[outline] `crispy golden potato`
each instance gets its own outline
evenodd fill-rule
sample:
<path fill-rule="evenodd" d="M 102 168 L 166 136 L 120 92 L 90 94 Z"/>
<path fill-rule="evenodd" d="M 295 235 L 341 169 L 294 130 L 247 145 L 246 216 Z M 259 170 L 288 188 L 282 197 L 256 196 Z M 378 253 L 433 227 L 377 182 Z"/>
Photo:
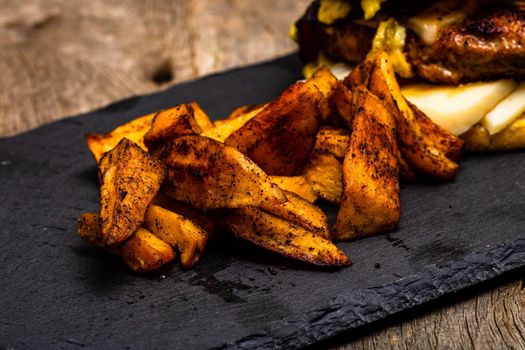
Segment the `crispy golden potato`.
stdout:
<path fill-rule="evenodd" d="M 255 163 L 234 148 L 230 147 L 211 139 L 200 136 L 185 136 L 174 140 L 162 151 L 161 158 L 167 167 L 166 184 L 166 194 L 176 199 L 190 204 L 200 209 L 221 208 L 233 208 L 250 205 L 259 206 L 265 203 L 282 203 L 286 201 L 286 196 Z"/>
<path fill-rule="evenodd" d="M 215 123 L 220 122 L 218 123 L 225 121 L 233 120 L 243 116 L 247 114 L 251 114 L 253 116 L 255 115 L 263 109 L 269 104 L 267 103 L 263 104 L 251 105 L 246 105 L 235 108 L 223 121 L 219 120 Z"/>
<path fill-rule="evenodd" d="M 415 118 L 419 124 L 422 132 L 435 148 L 444 153 L 446 157 L 456 162 L 459 160 L 464 146 L 464 141 L 449 131 L 436 124 L 424 113 L 411 103 L 407 101 L 408 104 L 412 110 Z"/>
<path fill-rule="evenodd" d="M 409 166 L 417 172 L 422 174 L 428 177 L 440 180 L 453 180 L 459 169 L 458 164 L 447 158 L 445 154 L 435 147 L 431 141 L 424 134 L 421 127 L 412 110 L 405 99 L 402 95 L 391 64 L 388 55 L 383 52 L 379 52 L 376 57 L 375 64 L 370 77 L 369 86 L 370 91 L 380 98 L 393 113 L 396 121 L 399 143 L 399 147 L 402 157 L 407 161 Z"/>
<path fill-rule="evenodd" d="M 522 116 L 497 134 L 491 135 L 483 125 L 479 124 L 474 125 L 471 129 L 462 135 L 460 136 L 466 143 L 465 148 L 467 152 L 489 152 L 525 148 L 525 116 Z"/>
<path fill-rule="evenodd" d="M 359 86 L 368 86 L 372 70 L 375 63 L 375 56 L 373 55 L 368 57 L 355 67 L 352 70 L 343 80 L 343 84 L 352 91 Z"/>
<path fill-rule="evenodd" d="M 147 133 L 151 126 L 155 113 L 153 113 L 133 120 L 116 128 L 108 134 L 101 134 L 89 133 L 85 135 L 85 140 L 91 153 L 96 161 L 98 163 L 104 154 L 112 149 L 124 138 L 125 138 L 139 145 L 142 149 L 147 150 L 143 140 L 144 135 Z"/>
<path fill-rule="evenodd" d="M 215 121 L 215 126 L 202 133 L 201 135 L 218 141 L 223 142 L 233 133 L 240 128 L 247 122 L 254 117 L 261 111 L 263 110 L 265 105 L 252 109 L 248 110 L 245 114 L 242 114 L 237 117 L 233 119 L 229 119 L 221 121 Z"/>
<path fill-rule="evenodd" d="M 350 138 L 350 133 L 346 130 L 334 128 L 325 127 L 320 129 L 316 137 L 316 143 L 313 149 L 322 153 L 329 153 L 339 159 L 343 159 L 346 153 Z"/>
<path fill-rule="evenodd" d="M 115 148 L 105 154 L 100 161 L 99 168 L 100 194 L 100 207 L 101 229 L 104 245 L 109 246 L 115 246 L 120 244 L 136 232 L 143 222 L 147 208 L 157 193 L 164 178 L 164 168 L 160 162 L 152 157 L 133 142 L 123 138 Z"/>
<path fill-rule="evenodd" d="M 269 175 L 291 176 L 297 174 L 304 165 L 315 143 L 315 136 L 318 130 L 318 118 L 320 114 L 319 104 L 324 97 L 315 86 L 299 82 L 293 85 L 254 117 L 228 137 L 224 143 L 237 149 L 246 155 L 262 168 Z"/>
<path fill-rule="evenodd" d="M 150 272 L 155 270 L 175 259 L 176 255 L 171 246 L 146 230 L 141 228 L 128 239 L 122 246 L 110 249 L 108 249 L 103 245 L 102 234 L 99 223 L 99 215 L 95 213 L 83 213 L 80 217 L 77 223 L 78 233 L 80 237 L 90 243 L 106 249 L 111 252 L 121 257 L 124 263 L 135 272 Z"/>
<path fill-rule="evenodd" d="M 308 182 L 304 176 L 294 176 L 290 177 L 280 176 L 270 176 L 270 180 L 274 183 L 280 188 L 287 191 L 292 192 L 298 195 L 312 203 L 318 198 L 316 193 Z"/>
<path fill-rule="evenodd" d="M 341 267 L 347 266 L 351 264 L 350 259 L 329 240 L 311 232 L 290 222 L 256 208 L 250 207 L 246 207 L 233 210 L 226 215 L 224 222 L 226 226 L 235 236 L 249 241 L 261 247 L 288 257 L 315 265 Z"/>
<path fill-rule="evenodd" d="M 198 261 L 208 239 L 208 235 L 205 230 L 190 219 L 161 207 L 153 204 L 147 209 L 145 220 L 145 226 L 149 231 L 167 243 L 176 248 L 180 255 L 181 263 L 184 268 L 189 268 L 195 265 Z"/>
<path fill-rule="evenodd" d="M 353 117 L 352 104 L 353 99 L 351 90 L 346 87 L 345 85 L 340 82 L 339 81 L 333 90 L 331 95 L 329 99 L 330 107 L 332 115 L 336 116 L 336 122 L 333 124 L 339 125 L 345 128 L 349 128 L 352 124 Z"/>
<path fill-rule="evenodd" d="M 384 107 L 379 99 L 363 87 L 358 87 L 354 92 L 354 110 L 356 111 L 350 143 L 343 165 L 344 192 L 333 233 L 335 239 L 344 240 L 382 233 L 394 230 L 397 226 L 400 218 L 399 175 L 396 152 L 397 142 L 394 119 L 388 110 Z"/>
<path fill-rule="evenodd" d="M 329 238 L 329 229 L 326 216 L 322 210 L 306 200 L 292 192 L 285 191 L 288 201 L 281 204 L 263 205 L 259 208 L 278 217 L 286 220 L 311 232 L 326 238 Z"/>
<path fill-rule="evenodd" d="M 211 129 L 214 125 L 210 118 L 200 106 L 197 102 L 192 102 L 188 104 L 188 107 L 192 110 L 194 118 L 201 130 L 204 131 Z"/>
<path fill-rule="evenodd" d="M 311 155 L 309 161 L 304 170 L 304 175 L 307 181 L 312 187 L 318 196 L 333 203 L 340 203 L 343 190 L 343 184 L 342 165 L 340 161 L 331 154 L 314 151 Z"/>
<path fill-rule="evenodd" d="M 177 137 L 196 134 L 200 134 L 202 131 L 195 118 L 194 117 L 193 108 L 185 104 L 179 104 L 177 106 L 157 112 L 154 117 L 151 127 L 148 132 L 144 135 L 144 143 L 149 150 L 152 150 Z"/>

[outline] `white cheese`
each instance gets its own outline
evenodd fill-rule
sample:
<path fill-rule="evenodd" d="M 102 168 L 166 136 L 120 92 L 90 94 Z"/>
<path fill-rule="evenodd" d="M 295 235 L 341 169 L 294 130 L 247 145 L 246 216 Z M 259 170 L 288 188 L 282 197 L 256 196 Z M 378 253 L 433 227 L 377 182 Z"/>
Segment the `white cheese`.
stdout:
<path fill-rule="evenodd" d="M 525 82 L 521 82 L 513 92 L 502 101 L 483 118 L 482 124 L 489 132 L 492 135 L 497 133 L 504 129 L 523 114 L 525 111 Z"/>
<path fill-rule="evenodd" d="M 475 83 L 458 86 L 447 86 L 425 85 L 421 84 L 402 87 L 404 97 L 420 109 L 437 124 L 457 135 L 461 135 L 477 123 L 500 102 L 508 96 L 516 88 L 516 83 L 511 80 L 498 80 L 500 81 L 481 83 Z"/>

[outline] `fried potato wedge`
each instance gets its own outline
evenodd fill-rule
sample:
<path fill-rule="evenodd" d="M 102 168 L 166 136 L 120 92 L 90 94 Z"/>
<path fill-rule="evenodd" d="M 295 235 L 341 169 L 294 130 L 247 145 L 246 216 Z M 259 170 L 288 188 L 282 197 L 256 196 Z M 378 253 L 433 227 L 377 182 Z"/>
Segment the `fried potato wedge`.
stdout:
<path fill-rule="evenodd" d="M 311 232 L 319 235 L 325 238 L 329 238 L 329 229 L 327 219 L 325 214 L 321 209 L 294 193 L 285 191 L 288 201 L 281 204 L 264 205 L 259 208 L 278 217 L 286 220 Z"/>
<path fill-rule="evenodd" d="M 478 123 L 460 137 L 466 142 L 465 150 L 468 152 L 490 152 L 525 148 L 525 116 L 522 116 L 497 134 L 491 135 L 483 125 Z"/>
<path fill-rule="evenodd" d="M 333 124 L 339 125 L 346 128 L 350 128 L 352 124 L 353 117 L 352 104 L 353 99 L 351 90 L 349 89 L 343 84 L 340 81 L 334 88 L 331 95 L 329 99 L 330 107 L 331 112 L 332 110 L 332 115 L 336 116 L 337 121 Z"/>
<path fill-rule="evenodd" d="M 112 249 L 107 249 L 111 252 L 121 257 L 124 263 L 135 272 L 150 272 L 156 270 L 175 259 L 176 255 L 171 246 L 143 228 L 139 228 L 139 230 L 130 237 L 122 246 Z M 99 215 L 96 213 L 83 213 L 80 217 L 77 223 L 77 229 L 80 237 L 90 243 L 98 246 L 104 248 L 99 222 Z"/>
<path fill-rule="evenodd" d="M 446 157 L 455 162 L 459 161 L 465 142 L 458 137 L 447 130 L 432 122 L 432 120 L 414 105 L 407 101 L 408 104 L 412 110 L 415 118 L 419 124 L 422 132 L 435 148 L 444 153 Z"/>
<path fill-rule="evenodd" d="M 315 143 L 315 136 L 318 130 L 318 118 L 320 114 L 319 106 L 323 96 L 315 86 L 299 82 L 294 84 L 254 117 L 228 137 L 224 143 L 237 149 L 246 155 L 262 168 L 269 175 L 291 176 L 296 175 L 304 165 Z"/>
<path fill-rule="evenodd" d="M 85 140 L 91 153 L 96 161 L 98 163 L 104 154 L 112 149 L 124 138 L 125 138 L 139 145 L 142 149 L 147 150 L 143 140 L 144 135 L 147 133 L 151 126 L 155 113 L 153 113 L 133 120 L 116 128 L 109 133 L 103 134 L 89 133 L 85 135 Z"/>
<path fill-rule="evenodd" d="M 176 249 L 180 253 L 181 265 L 185 268 L 189 268 L 195 265 L 198 261 L 208 239 L 208 235 L 206 231 L 192 220 L 176 213 L 156 205 L 151 204 L 146 212 L 145 223 L 146 228 L 152 233 Z"/>
<path fill-rule="evenodd" d="M 320 129 L 316 137 L 316 143 L 314 147 L 316 151 L 329 153 L 337 158 L 342 160 L 346 153 L 350 138 L 350 134 L 347 130 L 341 129 L 324 127 Z"/>
<path fill-rule="evenodd" d="M 399 173 L 396 153 L 397 141 L 395 131 L 395 121 L 391 114 L 383 105 L 379 99 L 363 87 L 358 87 L 354 92 L 354 110 L 356 111 L 350 143 L 343 165 L 344 190 L 341 205 L 333 231 L 333 237 L 338 240 L 345 240 L 387 232 L 393 230 L 397 227 L 400 218 Z"/>
<path fill-rule="evenodd" d="M 192 110 L 195 121 L 202 131 L 205 131 L 210 129 L 214 127 L 214 124 L 206 113 L 197 102 L 192 102 L 188 104 L 189 108 Z"/>
<path fill-rule="evenodd" d="M 249 110 L 235 118 L 225 120 L 221 121 L 215 121 L 215 126 L 205 131 L 201 135 L 218 141 L 223 142 L 232 134 L 243 126 L 247 122 L 254 117 L 261 111 L 263 110 L 265 105 Z"/>
<path fill-rule="evenodd" d="M 240 117 L 247 115 L 245 114 L 250 114 L 253 116 L 255 115 L 262 110 L 269 104 L 267 103 L 263 103 L 265 104 L 250 105 L 246 105 L 235 108 L 224 120 L 219 120 L 215 123 L 220 122 L 218 123 L 236 119 Z"/>
<path fill-rule="evenodd" d="M 259 206 L 265 203 L 270 204 L 278 204 L 287 201 L 285 193 L 272 183 L 270 179 L 254 162 L 234 148 L 225 145 L 209 138 L 200 136 L 185 136 L 174 140 L 162 151 L 160 157 L 167 167 L 166 184 L 166 194 L 176 199 L 190 204 L 200 209 L 221 208 L 234 208 L 244 206 Z"/>
<path fill-rule="evenodd" d="M 459 169 L 458 164 L 447 158 L 445 154 L 438 149 L 433 144 L 425 135 L 414 113 L 403 96 L 396 79 L 394 71 L 387 54 L 383 52 L 379 52 L 376 57 L 375 64 L 370 77 L 369 86 L 370 91 L 381 99 L 389 108 L 392 111 L 395 118 L 398 132 L 399 146 L 402 156 L 408 163 L 411 168 L 427 177 L 439 180 L 450 180 L 454 179 Z"/>
<path fill-rule="evenodd" d="M 345 253 L 340 250 L 329 240 L 311 232 L 290 222 L 256 208 L 250 207 L 246 207 L 233 210 L 227 214 L 224 221 L 226 226 L 235 236 L 249 241 L 258 246 L 297 260 L 316 265 L 324 266 L 343 267 L 351 264 L 350 260 Z"/>
<path fill-rule="evenodd" d="M 154 117 L 150 129 L 144 136 L 144 143 L 150 151 L 160 146 L 166 142 L 178 137 L 187 135 L 200 134 L 202 131 L 194 116 L 193 108 L 191 106 L 184 104 L 179 104 L 177 106 L 157 112 Z"/>
<path fill-rule="evenodd" d="M 314 190 L 317 196 L 333 203 L 340 203 L 343 190 L 343 182 L 342 165 L 340 161 L 331 154 L 313 151 L 311 155 L 309 161 L 304 170 L 304 175 L 307 181 Z"/>
<path fill-rule="evenodd" d="M 105 154 L 100 161 L 99 168 L 100 194 L 100 207 L 101 229 L 104 245 L 109 246 L 115 246 L 120 244 L 136 232 L 143 222 L 146 211 L 149 205 L 158 192 L 164 177 L 164 166 L 134 143 L 126 139 L 122 139 L 115 148 Z"/>
<path fill-rule="evenodd" d="M 303 198 L 312 203 L 318 198 L 316 193 L 310 184 L 309 184 L 304 176 L 294 176 L 290 177 L 280 176 L 270 176 L 270 180 L 283 190 L 285 190 L 296 194 Z"/>
<path fill-rule="evenodd" d="M 351 72 L 343 80 L 343 84 L 352 91 L 359 86 L 368 86 L 370 78 L 375 62 L 375 55 L 369 55 L 367 58 L 351 70 Z"/>

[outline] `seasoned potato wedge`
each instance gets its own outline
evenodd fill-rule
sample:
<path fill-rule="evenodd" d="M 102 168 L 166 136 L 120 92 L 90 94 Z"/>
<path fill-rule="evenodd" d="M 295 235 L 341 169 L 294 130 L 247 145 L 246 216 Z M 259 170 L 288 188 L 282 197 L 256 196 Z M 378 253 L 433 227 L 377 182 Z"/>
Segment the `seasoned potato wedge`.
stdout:
<path fill-rule="evenodd" d="M 123 138 L 115 148 L 105 154 L 100 161 L 99 168 L 100 194 L 100 207 L 101 229 L 104 245 L 109 246 L 115 246 L 120 244 L 136 232 L 143 222 L 146 211 L 150 203 L 156 195 L 164 178 L 164 168 L 160 162 L 152 157 L 133 142 Z"/>
<path fill-rule="evenodd" d="M 465 148 L 467 152 L 486 152 L 508 150 L 525 148 L 525 116 L 522 116 L 497 134 L 491 135 L 485 127 L 481 124 L 476 124 L 468 131 L 460 137 L 467 143 Z"/>
<path fill-rule="evenodd" d="M 321 236 L 327 238 L 329 237 L 329 229 L 326 216 L 322 210 L 303 198 L 291 192 L 285 191 L 288 201 L 281 204 L 264 205 L 259 208 L 280 218 L 284 219 Z"/>
<path fill-rule="evenodd" d="M 375 55 L 369 55 L 367 58 L 355 67 L 352 70 L 343 80 L 343 84 L 347 87 L 352 91 L 359 86 L 368 86 L 372 70 L 375 64 Z"/>
<path fill-rule="evenodd" d="M 202 131 L 205 131 L 212 128 L 214 125 L 210 118 L 200 106 L 197 102 L 192 102 L 188 104 L 189 108 L 192 110 L 195 120 Z"/>
<path fill-rule="evenodd" d="M 332 113 L 337 119 L 334 124 L 339 125 L 343 127 L 348 128 L 352 125 L 353 116 L 352 105 L 352 91 L 343 84 L 339 82 L 333 90 L 329 100 L 330 106 Z"/>
<path fill-rule="evenodd" d="M 318 130 L 318 118 L 320 114 L 319 104 L 324 97 L 315 86 L 299 82 L 293 85 L 265 108 L 227 138 L 225 143 L 237 149 L 246 155 L 262 168 L 269 175 L 291 176 L 297 174 L 304 165 L 315 143 L 315 136 Z"/>
<path fill-rule="evenodd" d="M 250 205 L 259 206 L 265 203 L 271 204 L 286 202 L 286 197 L 281 189 L 273 184 L 267 175 L 253 162 L 237 150 L 214 140 L 200 136 L 185 136 L 174 140 L 162 151 L 161 158 L 167 168 L 167 182 L 166 193 L 177 200 L 183 201 L 201 209 L 218 208 L 233 208 Z"/>
<path fill-rule="evenodd" d="M 193 108 L 185 104 L 179 104 L 177 106 L 157 112 L 154 117 L 151 127 L 148 132 L 144 135 L 144 143 L 149 150 L 152 150 L 160 146 L 164 143 L 174 138 L 187 135 L 200 134 L 202 131 L 195 118 L 194 117 Z"/>
<path fill-rule="evenodd" d="M 247 122 L 258 114 L 262 110 L 263 110 L 265 105 L 249 110 L 245 113 L 240 115 L 236 118 L 222 121 L 215 121 L 215 126 L 202 133 L 201 135 L 218 141 L 223 142 L 233 133 L 239 129 Z"/>
<path fill-rule="evenodd" d="M 433 146 L 440 151 L 444 153 L 446 157 L 456 162 L 459 160 L 465 142 L 455 135 L 436 124 L 426 115 L 414 105 L 407 101 L 408 104 L 412 110 L 415 118 L 419 124 L 423 133 Z"/>
<path fill-rule="evenodd" d="M 223 121 L 219 120 L 215 123 L 220 122 L 218 123 L 225 121 L 233 120 L 246 115 L 246 114 L 250 114 L 253 116 L 255 115 L 262 110 L 269 104 L 267 103 L 263 104 L 253 105 L 247 105 L 238 107 L 231 112 Z"/>
<path fill-rule="evenodd" d="M 121 257 L 124 263 L 135 272 L 149 272 L 157 269 L 173 260 L 176 256 L 171 246 L 143 228 L 139 228 L 139 230 L 135 233 L 120 247 L 109 249 L 109 251 Z M 83 213 L 80 217 L 77 223 L 78 233 L 80 237 L 90 243 L 104 248 L 99 222 L 99 215 L 95 213 Z"/>
<path fill-rule="evenodd" d="M 287 191 L 292 192 L 298 195 L 312 203 L 318 198 L 316 193 L 308 182 L 304 176 L 294 176 L 290 177 L 280 176 L 270 176 L 270 180 L 274 183 L 280 188 Z"/>
<path fill-rule="evenodd" d="M 259 246 L 291 258 L 306 262 L 315 265 L 341 267 L 351 265 L 350 259 L 329 240 L 311 232 L 290 222 L 256 208 L 250 207 L 246 207 L 233 210 L 227 214 L 224 221 L 226 226 L 235 236 L 249 241 Z"/>
<path fill-rule="evenodd" d="M 190 219 L 161 207 L 151 204 L 146 212 L 145 223 L 146 228 L 152 233 L 167 243 L 176 248 L 180 255 L 181 263 L 184 268 L 189 268 L 195 265 L 198 261 L 208 239 L 208 235 L 206 231 Z"/>
<path fill-rule="evenodd" d="M 139 145 L 142 149 L 147 150 L 143 140 L 144 135 L 147 133 L 151 126 L 155 113 L 153 113 L 133 120 L 116 128 L 108 134 L 101 134 L 89 133 L 85 135 L 85 140 L 91 153 L 97 162 L 98 163 L 104 154 L 112 149 L 124 138 L 125 138 Z"/>
<path fill-rule="evenodd" d="M 309 161 L 304 170 L 304 175 L 308 182 L 312 187 L 318 196 L 333 203 L 340 203 L 343 190 L 343 184 L 342 165 L 340 161 L 332 155 L 327 153 L 317 152 L 316 151 L 311 154 Z"/>
<path fill-rule="evenodd" d="M 347 130 L 332 128 L 325 127 L 320 129 L 316 137 L 316 143 L 314 149 L 317 151 L 329 153 L 339 159 L 343 159 L 346 153 L 347 148 L 349 143 L 350 135 Z"/>
<path fill-rule="evenodd" d="M 354 110 L 356 111 L 350 143 L 343 165 L 344 192 L 333 233 L 334 238 L 338 240 L 344 240 L 377 234 L 390 231 L 396 228 L 400 218 L 399 175 L 396 152 L 397 142 L 395 131 L 395 121 L 390 113 L 382 104 L 377 97 L 372 94 L 364 87 L 358 87 L 354 92 Z"/>
<path fill-rule="evenodd" d="M 389 108 L 392 111 L 395 118 L 398 132 L 399 148 L 403 157 L 408 163 L 413 170 L 428 177 L 440 180 L 452 180 L 456 175 L 459 169 L 458 164 L 447 158 L 445 154 L 435 147 L 422 131 L 421 127 L 412 110 L 401 93 L 394 71 L 387 54 L 383 52 L 379 52 L 376 57 L 376 62 L 371 74 L 369 84 L 370 91 L 380 98 Z"/>

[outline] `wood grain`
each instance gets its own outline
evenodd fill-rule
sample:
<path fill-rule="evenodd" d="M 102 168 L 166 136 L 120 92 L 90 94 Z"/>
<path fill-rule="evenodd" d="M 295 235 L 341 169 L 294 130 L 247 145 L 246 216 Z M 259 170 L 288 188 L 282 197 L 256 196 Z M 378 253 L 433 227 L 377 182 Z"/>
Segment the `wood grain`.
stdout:
<path fill-rule="evenodd" d="M 187 0 L 172 1 L 158 0 L 94 0 L 87 3 L 76 0 L 34 0 L 28 1 L 0 0 L 0 132 L 0 136 L 9 136 L 62 117 L 87 111 L 131 95 L 151 92 L 179 82 L 222 70 L 276 57 L 293 51 L 296 46 L 286 37 L 290 22 L 304 10 L 309 0 L 292 1 L 264 0 Z M 525 296 L 520 273 L 514 273 L 510 277 L 455 298 L 451 298 L 368 330 L 337 339 L 326 346 L 341 349 L 355 349 L 389 348 L 398 349 L 459 348 L 492 349 L 497 348 L 525 348 Z"/>

